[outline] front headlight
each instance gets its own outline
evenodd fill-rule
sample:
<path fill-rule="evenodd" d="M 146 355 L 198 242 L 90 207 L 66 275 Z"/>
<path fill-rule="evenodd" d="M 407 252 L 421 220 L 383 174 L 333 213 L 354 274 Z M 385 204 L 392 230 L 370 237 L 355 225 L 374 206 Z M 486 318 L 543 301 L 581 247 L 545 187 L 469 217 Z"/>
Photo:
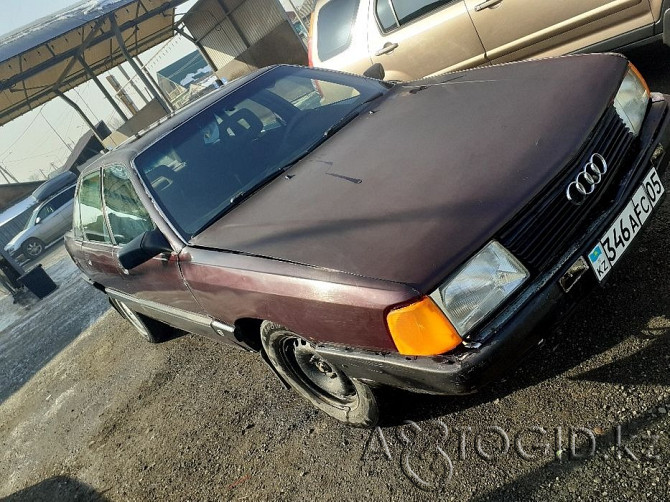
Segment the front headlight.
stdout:
<path fill-rule="evenodd" d="M 616 96 L 614 101 L 614 105 L 620 117 L 628 127 L 636 136 L 639 134 L 646 112 L 650 96 L 650 91 L 645 81 L 636 68 L 630 63 L 628 70 Z"/>
<path fill-rule="evenodd" d="M 430 295 L 443 311 L 456 329 L 461 337 L 465 336 L 469 330 L 498 307 L 515 291 L 524 283 L 529 276 L 528 272 L 522 264 L 498 242 L 492 241 L 465 264 L 453 277 L 438 288 Z"/>

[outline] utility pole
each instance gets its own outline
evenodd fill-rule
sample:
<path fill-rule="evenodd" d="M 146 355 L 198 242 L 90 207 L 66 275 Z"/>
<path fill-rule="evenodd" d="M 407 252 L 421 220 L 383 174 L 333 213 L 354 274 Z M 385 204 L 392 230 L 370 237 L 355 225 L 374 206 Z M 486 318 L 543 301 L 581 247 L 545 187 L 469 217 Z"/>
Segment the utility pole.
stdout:
<path fill-rule="evenodd" d="M 0 172 L 8 183 L 11 183 L 10 179 L 14 181 L 12 182 L 19 183 L 19 182 L 6 168 L 1 162 L 0 164 Z"/>
<path fill-rule="evenodd" d="M 71 147 L 64 139 L 56 130 L 51 124 L 47 118 L 42 112 L 41 108 L 40 113 L 48 125 L 51 129 L 59 138 L 69 150 L 71 154 L 73 150 Z"/>
<path fill-rule="evenodd" d="M 131 113 L 133 115 L 137 114 L 139 110 L 138 109 L 126 91 L 121 86 L 116 78 L 112 75 L 108 75 L 106 78 L 115 91 L 120 100 L 121 100 Z"/>
<path fill-rule="evenodd" d="M 130 78 L 128 74 L 124 69 L 121 63 L 117 68 L 126 79 L 131 86 L 140 97 L 144 101 L 145 105 L 149 103 L 149 101 L 144 94 L 135 83 L 134 80 Z"/>

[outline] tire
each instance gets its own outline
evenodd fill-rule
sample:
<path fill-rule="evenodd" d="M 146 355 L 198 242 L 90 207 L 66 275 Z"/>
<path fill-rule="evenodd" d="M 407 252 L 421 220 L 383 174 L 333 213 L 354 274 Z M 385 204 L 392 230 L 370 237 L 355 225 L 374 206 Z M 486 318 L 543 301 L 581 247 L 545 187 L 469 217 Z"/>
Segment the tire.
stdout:
<path fill-rule="evenodd" d="M 35 238 L 29 238 L 22 244 L 21 248 L 23 253 L 27 258 L 31 260 L 36 258 L 40 256 L 44 252 L 45 246 L 43 242 L 39 239 Z"/>
<path fill-rule="evenodd" d="M 337 420 L 351 426 L 360 427 L 375 427 L 379 417 L 378 407 L 372 390 L 364 383 L 347 377 L 342 371 L 336 368 L 318 354 L 312 344 L 295 333 L 275 323 L 265 321 L 261 327 L 261 343 L 271 363 L 282 378 L 300 395 L 316 407 Z"/>
<path fill-rule="evenodd" d="M 150 343 L 160 343 L 173 338 L 179 334 L 177 330 L 159 321 L 150 318 L 144 315 L 135 312 L 129 308 L 126 304 L 121 301 L 110 298 L 108 298 L 110 303 L 117 311 L 123 317 L 128 320 L 144 339 Z"/>

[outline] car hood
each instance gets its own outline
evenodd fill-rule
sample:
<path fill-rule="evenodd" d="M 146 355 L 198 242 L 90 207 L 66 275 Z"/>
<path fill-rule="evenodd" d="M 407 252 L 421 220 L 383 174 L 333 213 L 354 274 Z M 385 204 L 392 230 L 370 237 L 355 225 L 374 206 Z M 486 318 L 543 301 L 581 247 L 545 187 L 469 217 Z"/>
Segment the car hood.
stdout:
<path fill-rule="evenodd" d="M 14 236 L 8 243 L 5 247 L 5 250 L 12 248 L 17 248 L 23 242 L 26 235 L 30 229 L 30 228 L 23 230 Z"/>
<path fill-rule="evenodd" d="M 621 56 L 600 54 L 575 56 L 489 67 L 396 86 L 375 108 L 352 122 L 306 158 L 194 238 L 190 244 L 251 254 L 408 284 L 426 293 L 480 248 L 571 161 L 611 102 L 623 77 L 628 61 Z"/>

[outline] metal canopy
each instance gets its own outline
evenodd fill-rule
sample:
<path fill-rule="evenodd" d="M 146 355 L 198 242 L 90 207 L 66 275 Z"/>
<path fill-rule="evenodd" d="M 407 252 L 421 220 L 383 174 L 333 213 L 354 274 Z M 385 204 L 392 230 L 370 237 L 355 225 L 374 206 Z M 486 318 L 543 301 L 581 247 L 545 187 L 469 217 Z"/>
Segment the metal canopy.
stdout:
<path fill-rule="evenodd" d="M 126 61 L 127 56 L 136 56 L 146 50 L 174 36 L 174 8 L 187 0 L 86 0 L 46 18 L 8 34 L 0 38 L 0 126 L 58 96 L 62 97 L 64 92 Z M 124 44 L 118 43 L 122 37 Z"/>

